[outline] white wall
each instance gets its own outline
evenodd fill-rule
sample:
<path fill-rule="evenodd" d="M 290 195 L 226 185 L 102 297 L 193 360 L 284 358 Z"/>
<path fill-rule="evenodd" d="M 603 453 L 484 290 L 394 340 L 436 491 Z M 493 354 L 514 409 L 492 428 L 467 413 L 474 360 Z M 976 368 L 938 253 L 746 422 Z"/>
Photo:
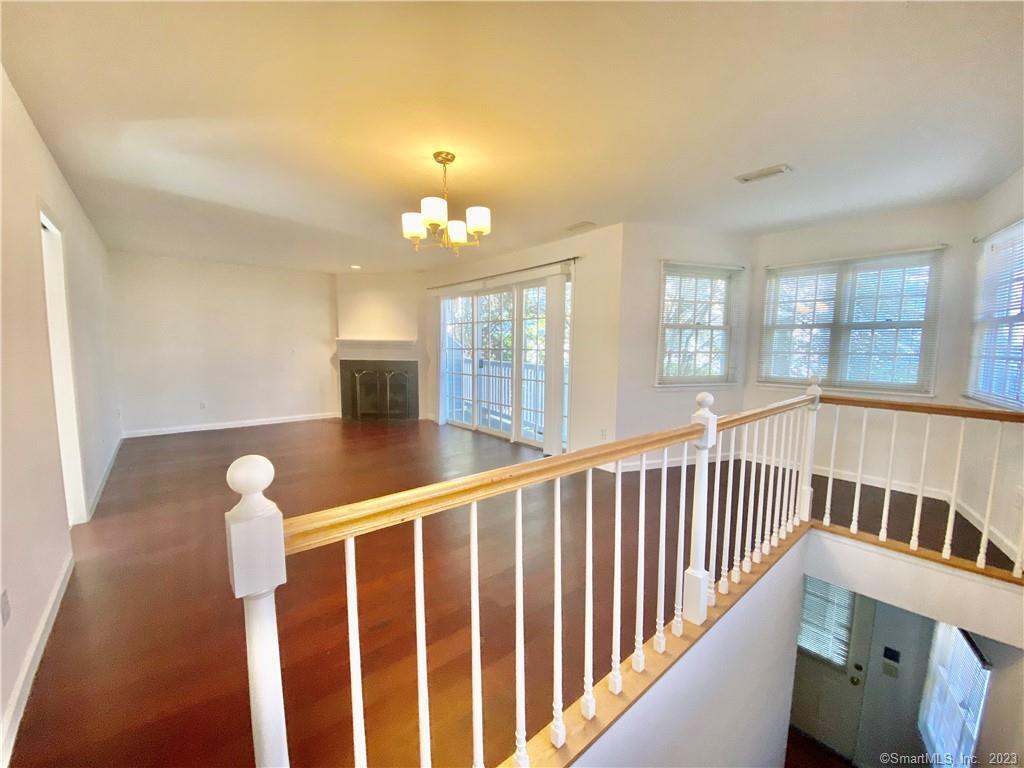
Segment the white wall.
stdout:
<path fill-rule="evenodd" d="M 40 207 L 62 232 L 68 289 L 69 318 L 86 496 L 89 501 L 95 499 L 120 438 L 110 352 L 107 342 L 108 267 L 106 250 L 43 143 L 5 73 L 2 86 L 3 195 L 2 210 L 2 456 L 3 476 L 0 522 L 2 537 L 2 586 L 8 593 L 13 614 L 3 633 L 0 697 L 5 735 L 17 722 L 71 564 L 72 556 L 59 453 L 44 294 Z"/>
<path fill-rule="evenodd" d="M 336 317 L 334 276 L 327 274 L 160 257 L 118 254 L 115 259 L 116 327 L 114 337 L 125 435 L 178 431 L 205 426 L 335 415 L 340 411 L 335 339 Z"/>
<path fill-rule="evenodd" d="M 807 574 L 874 599 L 1024 649 L 1024 591 L 1022 587 L 879 547 L 872 544 L 821 531 L 813 531 L 807 538 L 804 567 Z"/>
<path fill-rule="evenodd" d="M 673 666 L 576 760 L 578 766 L 783 766 L 787 740 L 797 638 L 802 605 L 803 551 L 806 539 L 798 543 Z"/>
<path fill-rule="evenodd" d="M 427 279 L 427 287 L 472 280 L 513 270 L 529 268 L 564 259 L 578 257 L 573 273 L 573 350 L 570 387 L 570 449 L 579 449 L 616 438 L 616 405 L 618 377 L 620 291 L 623 225 L 618 224 L 506 255 L 483 259 L 464 256 L 458 265 L 430 273 Z M 432 299 L 430 307 L 424 316 L 424 327 L 421 334 L 432 357 L 436 357 L 439 323 L 437 299 Z M 437 372 L 433 365 L 421 381 L 430 388 L 431 402 L 437 403 Z"/>
<path fill-rule="evenodd" d="M 746 236 L 722 235 L 694 228 L 627 222 L 624 227 L 620 308 L 619 355 L 617 398 L 616 435 L 619 439 L 687 424 L 696 408 L 695 397 L 702 389 L 712 391 L 716 398 L 714 409 L 716 413 L 732 413 L 742 409 L 745 360 L 746 307 L 748 302 L 751 240 Z M 735 383 L 720 385 L 702 385 L 667 388 L 654 386 L 657 361 L 661 268 L 662 260 L 709 265 L 737 265 L 749 268 L 735 273 L 732 283 L 733 336 Z"/>

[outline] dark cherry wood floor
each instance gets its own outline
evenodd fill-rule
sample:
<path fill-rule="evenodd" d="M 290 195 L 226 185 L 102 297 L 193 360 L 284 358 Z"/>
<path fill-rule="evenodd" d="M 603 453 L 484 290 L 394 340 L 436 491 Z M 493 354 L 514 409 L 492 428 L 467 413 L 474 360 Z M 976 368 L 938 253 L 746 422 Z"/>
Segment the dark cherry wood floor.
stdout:
<path fill-rule="evenodd" d="M 794 727 L 789 728 L 784 768 L 852 768 L 854 763 Z"/>
<path fill-rule="evenodd" d="M 490 437 L 429 423 L 361 424 L 328 420 L 125 440 L 93 521 L 73 530 L 76 566 L 30 697 L 12 759 L 14 766 L 239 766 L 252 764 L 242 609 L 228 589 L 223 513 L 237 501 L 223 480 L 228 463 L 244 453 L 262 453 L 275 462 L 277 477 L 267 494 L 290 516 L 537 457 L 538 452 Z M 277 592 L 290 752 L 294 766 L 339 766 L 352 764 L 343 547 L 335 545 L 288 558 L 288 583 Z M 403 525 L 360 538 L 357 551 L 368 753 L 371 765 L 417 765 L 416 684 L 411 525 Z M 468 511 L 456 509 L 426 519 L 424 531 L 433 757 L 436 765 L 468 764 L 471 753 Z M 513 750 L 514 708 L 513 514 L 510 497 L 481 504 L 480 533 L 486 760 L 497 763 Z M 546 726 L 551 716 L 552 572 L 551 484 L 525 491 L 528 729 L 531 735 Z M 584 550 L 583 475 L 563 480 L 564 698 L 568 704 L 582 693 Z M 610 669 L 613 475 L 595 470 L 595 679 Z M 635 598 L 638 472 L 624 476 L 622 656 L 631 652 Z M 658 472 L 647 477 L 645 634 L 653 634 L 657 576 Z M 921 546 L 940 546 L 946 505 L 930 501 L 925 504 Z M 914 498 L 895 494 L 889 536 L 908 539 Z M 864 489 L 861 529 L 876 532 L 882 492 Z M 980 534 L 964 520 L 957 519 L 957 554 L 973 557 Z M 852 500 L 852 485 L 838 482 L 832 518 L 841 524 Z M 669 470 L 669 510 L 678 510 L 679 469 Z M 677 515 L 668 515 L 669 562 L 674 562 Z M 1005 557 L 990 547 L 989 564 L 1010 567 Z M 815 492 L 819 508 L 824 486 Z"/>

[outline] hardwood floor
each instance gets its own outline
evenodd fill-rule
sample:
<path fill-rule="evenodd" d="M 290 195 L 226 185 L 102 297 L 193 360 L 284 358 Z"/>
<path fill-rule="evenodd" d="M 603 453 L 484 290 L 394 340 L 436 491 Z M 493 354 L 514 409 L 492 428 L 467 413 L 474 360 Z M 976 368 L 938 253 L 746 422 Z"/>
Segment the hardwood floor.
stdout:
<path fill-rule="evenodd" d="M 93 521 L 73 529 L 77 565 L 44 655 L 14 751 L 12 766 L 235 766 L 252 764 L 241 602 L 230 597 L 222 514 L 237 501 L 223 480 L 227 465 L 240 454 L 262 452 L 274 462 L 278 475 L 267 494 L 290 516 L 536 457 L 539 452 L 494 438 L 429 423 L 362 424 L 330 420 L 125 440 Z M 293 766 L 335 766 L 352 764 L 343 547 L 338 544 L 288 558 L 288 582 L 277 593 L 290 752 Z M 357 550 L 368 754 L 373 765 L 417 765 L 416 685 L 411 526 L 404 525 L 359 538 Z M 424 531 L 433 757 L 437 765 L 466 764 L 471 756 L 469 651 L 468 512 L 458 508 L 426 519 Z M 510 497 L 480 504 L 480 540 L 486 760 L 494 764 L 512 752 L 514 727 L 513 512 Z M 552 590 L 551 484 L 525 491 L 528 730 L 531 735 L 549 723 L 551 702 Z M 564 700 L 569 703 L 582 693 L 584 550 L 583 475 L 563 480 Z M 595 470 L 595 680 L 610 668 L 613 475 Z M 639 472 L 623 476 L 623 659 L 632 650 Z M 657 573 L 658 469 L 647 477 L 645 635 L 654 633 Z M 680 470 L 669 472 L 668 560 L 674 560 Z M 927 502 L 921 536 L 922 546 L 940 544 L 945 512 Z M 900 537 L 913 513 L 913 497 L 895 496 L 889 534 Z M 860 526 L 869 531 L 881 501 L 865 488 Z M 846 489 L 838 483 L 832 519 L 840 523 Z M 966 541 L 971 525 L 958 518 L 957 538 Z M 989 548 L 990 564 L 1002 555 Z"/>

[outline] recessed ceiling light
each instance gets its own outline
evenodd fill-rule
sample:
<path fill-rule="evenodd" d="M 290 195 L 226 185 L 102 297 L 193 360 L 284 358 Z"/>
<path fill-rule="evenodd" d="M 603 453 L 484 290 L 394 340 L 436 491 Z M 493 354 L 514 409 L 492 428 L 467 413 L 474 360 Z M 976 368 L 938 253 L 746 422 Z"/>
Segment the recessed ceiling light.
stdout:
<path fill-rule="evenodd" d="M 788 173 L 792 171 L 792 167 L 786 164 L 778 164 L 736 176 L 735 178 L 739 183 L 744 184 Z"/>
<path fill-rule="evenodd" d="M 354 265 L 350 265 L 350 269 L 355 270 L 359 270 L 363 267 L 360 265 L 352 264 Z"/>

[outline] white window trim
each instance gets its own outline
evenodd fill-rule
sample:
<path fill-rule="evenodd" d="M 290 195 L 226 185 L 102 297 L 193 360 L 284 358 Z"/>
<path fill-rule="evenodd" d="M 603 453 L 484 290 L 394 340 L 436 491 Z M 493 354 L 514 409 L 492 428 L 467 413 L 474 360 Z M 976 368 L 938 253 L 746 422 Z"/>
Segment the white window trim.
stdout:
<path fill-rule="evenodd" d="M 659 271 L 659 299 L 657 307 L 657 335 L 654 377 L 653 387 L 658 390 L 700 388 L 710 384 L 732 386 L 737 385 L 734 347 L 736 339 L 735 304 L 733 295 L 735 291 L 735 273 L 742 271 L 743 267 L 728 265 L 710 265 L 661 259 Z M 725 308 L 725 323 L 721 326 L 705 326 L 724 329 L 726 336 L 725 374 L 721 376 L 697 377 L 679 377 L 663 381 L 662 366 L 664 354 L 665 329 L 664 316 L 665 286 L 667 269 L 671 267 L 684 270 L 696 275 L 724 278 L 727 282 Z"/>
<path fill-rule="evenodd" d="M 757 370 L 755 384 L 759 387 L 806 387 L 806 381 L 766 375 L 764 369 L 765 347 L 768 342 L 768 328 L 783 327 L 766 323 L 770 306 L 768 299 L 769 286 L 774 274 L 795 273 L 805 270 L 816 271 L 833 265 L 838 274 L 855 266 L 904 260 L 919 260 L 930 259 L 933 269 L 929 280 L 925 319 L 922 323 L 922 359 L 927 345 L 932 349 L 932 364 L 919 385 L 907 386 L 886 384 L 878 385 L 862 382 L 842 384 L 837 375 L 845 362 L 841 347 L 844 329 L 847 333 L 854 324 L 839 322 L 846 285 L 841 273 L 837 282 L 833 321 L 829 324 L 792 324 L 796 328 L 830 328 L 829 370 L 821 385 L 824 391 L 875 395 L 885 393 L 907 397 L 934 398 L 935 382 L 938 368 L 937 359 L 941 341 L 938 319 L 941 296 L 941 255 L 947 246 L 943 244 L 932 247 L 892 252 L 864 257 L 809 262 L 766 267 L 762 296 L 762 311 L 758 352 L 755 362 Z M 879 327 L 895 327 L 890 323 L 856 323 L 856 328 Z M 908 324 L 917 327 L 917 322 Z"/>
<path fill-rule="evenodd" d="M 976 354 L 980 343 L 980 334 L 983 323 L 989 323 L 993 321 L 979 321 L 978 317 L 983 296 L 986 254 L 991 246 L 1005 233 L 1010 233 L 1024 227 L 1024 218 L 1001 229 L 989 236 L 983 241 L 981 250 L 975 261 L 975 293 L 972 317 L 970 359 L 969 371 L 966 391 L 962 396 L 992 406 L 1011 411 L 1024 411 L 1024 403 L 999 397 L 976 389 L 980 357 Z"/>

